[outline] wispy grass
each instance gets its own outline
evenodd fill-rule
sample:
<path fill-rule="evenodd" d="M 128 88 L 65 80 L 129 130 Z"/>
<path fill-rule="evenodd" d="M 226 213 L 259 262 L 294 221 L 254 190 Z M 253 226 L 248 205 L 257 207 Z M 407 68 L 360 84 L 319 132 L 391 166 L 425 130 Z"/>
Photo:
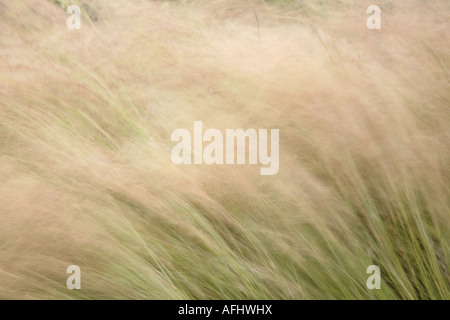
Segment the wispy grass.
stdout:
<path fill-rule="evenodd" d="M 366 7 L 370 4 L 327 1 L 89 1 L 80 31 L 65 28 L 67 1 L 24 0 L 0 2 L 0 144 L 0 298 L 55 299 L 270 299 L 449 299 L 450 175 L 450 126 L 448 4 L 441 1 L 379 1 L 383 10 L 382 31 L 366 30 Z M 280 128 L 280 172 L 274 176 L 261 176 L 255 166 L 175 166 L 170 162 L 171 132 L 177 128 L 192 128 L 194 120 L 202 120 L 206 128 Z M 65 268 L 75 263 L 82 269 L 82 290 L 67 290 Z M 381 290 L 368 290 L 366 268 L 375 263 L 382 271 Z"/>

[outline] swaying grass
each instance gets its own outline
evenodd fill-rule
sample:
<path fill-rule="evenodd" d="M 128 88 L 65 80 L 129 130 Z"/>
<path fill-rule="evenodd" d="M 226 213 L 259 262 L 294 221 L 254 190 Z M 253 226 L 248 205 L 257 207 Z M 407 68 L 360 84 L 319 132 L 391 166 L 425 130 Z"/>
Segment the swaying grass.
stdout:
<path fill-rule="evenodd" d="M 366 1 L 245 1 L 229 0 L 207 1 L 73 1 L 83 6 L 82 30 L 66 29 L 66 1 L 26 0 L 0 0 L 0 255 L 0 298 L 27 299 L 450 299 L 450 215 L 450 45 L 448 29 L 449 1 L 377 1 L 382 10 L 382 30 L 366 29 Z M 175 166 L 170 160 L 171 134 L 177 127 L 192 130 L 194 119 L 211 128 L 280 128 L 280 172 L 273 176 L 260 176 L 258 165 Z M 74 264 L 81 266 L 82 290 L 66 289 L 67 267 Z M 381 290 L 369 290 L 366 285 L 368 265 L 380 265 L 382 275 Z"/>

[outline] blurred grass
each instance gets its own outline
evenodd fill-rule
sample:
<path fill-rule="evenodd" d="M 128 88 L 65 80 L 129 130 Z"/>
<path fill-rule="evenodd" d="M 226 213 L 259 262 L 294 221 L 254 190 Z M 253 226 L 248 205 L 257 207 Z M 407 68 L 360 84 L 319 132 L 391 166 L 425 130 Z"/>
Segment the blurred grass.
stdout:
<path fill-rule="evenodd" d="M 0 1 L 0 26 L 6 34 L 0 40 L 0 298 L 103 299 L 449 299 L 450 157 L 449 61 L 448 4 L 440 1 L 385 2 L 381 32 L 365 29 L 366 3 L 295 1 L 199 1 L 195 2 L 127 1 L 79 1 L 85 14 L 81 31 L 65 29 L 65 1 L 28 0 L 24 1 Z M 280 128 L 280 172 L 274 177 L 261 177 L 256 166 L 175 166 L 170 162 L 171 132 L 179 127 L 191 130 L 195 119 L 212 128 Z M 82 269 L 82 290 L 66 290 L 66 266 L 77 263 Z M 382 271 L 382 290 L 367 290 L 365 269 L 375 263 Z"/>

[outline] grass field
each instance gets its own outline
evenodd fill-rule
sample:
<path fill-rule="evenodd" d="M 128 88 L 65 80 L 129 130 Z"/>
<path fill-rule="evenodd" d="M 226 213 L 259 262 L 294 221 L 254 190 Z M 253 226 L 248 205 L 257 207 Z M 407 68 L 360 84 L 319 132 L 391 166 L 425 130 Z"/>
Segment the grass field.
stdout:
<path fill-rule="evenodd" d="M 450 67 L 449 0 L 358 1 L 232 0 L 203 1 L 95 0 L 91 1 L 0 0 L 0 299 L 450 299 Z M 179 127 L 191 130 L 195 120 L 203 121 L 204 128 L 280 128 L 280 167 L 277 175 L 261 176 L 257 165 L 173 165 L 171 133 Z M 73 3 L 82 6 L 81 30 L 68 30 L 66 6 Z M 366 29 L 367 7 L 375 3 L 382 9 L 382 30 Z M 369 290 L 366 285 L 368 265 L 378 265 L 381 270 L 381 290 Z M 67 290 L 68 265 L 80 265 L 82 290 Z"/>

